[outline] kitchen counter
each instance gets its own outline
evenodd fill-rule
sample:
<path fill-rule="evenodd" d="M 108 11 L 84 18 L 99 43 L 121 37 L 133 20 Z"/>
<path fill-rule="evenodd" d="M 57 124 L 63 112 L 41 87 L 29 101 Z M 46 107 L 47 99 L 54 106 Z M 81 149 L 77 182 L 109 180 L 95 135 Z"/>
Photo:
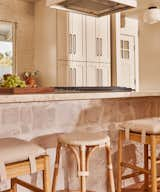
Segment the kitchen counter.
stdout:
<path fill-rule="evenodd" d="M 132 91 L 134 92 L 57 92 L 49 94 L 33 94 L 15 95 L 10 95 L 4 94 L 6 95 L 0 95 L 0 103 L 16 103 L 35 102 L 56 101 L 78 100 L 86 100 L 101 99 L 128 98 L 147 97 L 158 97 L 160 96 L 160 92 L 156 92 L 151 91 L 145 92 L 136 92 Z"/>
<path fill-rule="evenodd" d="M 111 137 L 113 166 L 115 167 L 114 172 L 116 176 L 117 150 L 117 139 L 118 131 L 117 126 L 119 122 L 129 120 L 152 117 L 160 117 L 160 92 L 84 92 L 77 93 L 65 92 L 57 92 L 52 94 L 38 94 L 16 95 L 0 95 L 0 138 L 7 137 L 15 137 L 27 140 L 31 140 L 40 136 L 62 132 L 80 131 L 85 132 L 104 131 Z M 91 164 L 92 168 L 90 169 L 91 173 L 88 182 L 89 189 L 93 189 L 96 191 L 106 192 L 106 186 L 105 184 L 106 174 L 104 157 L 100 151 L 97 155 L 96 153 L 94 159 Z M 127 152 L 125 157 L 127 161 L 135 162 L 143 166 L 142 162 L 143 154 L 142 156 L 143 147 L 131 143 L 123 147 Z M 72 155 L 69 155 L 69 159 L 65 163 L 64 174 L 68 174 L 69 179 L 67 183 L 73 189 L 78 188 L 79 183 L 75 181 L 75 167 L 73 162 Z M 126 184 L 134 183 L 135 180 L 130 180 L 125 183 Z M 61 182 L 65 176 L 63 174 L 62 177 Z M 53 155 L 54 151 L 51 151 L 51 155 Z M 55 161 L 51 161 L 52 165 Z M 138 148 L 137 152 L 134 150 Z M 94 168 L 98 166 L 96 170 Z"/>

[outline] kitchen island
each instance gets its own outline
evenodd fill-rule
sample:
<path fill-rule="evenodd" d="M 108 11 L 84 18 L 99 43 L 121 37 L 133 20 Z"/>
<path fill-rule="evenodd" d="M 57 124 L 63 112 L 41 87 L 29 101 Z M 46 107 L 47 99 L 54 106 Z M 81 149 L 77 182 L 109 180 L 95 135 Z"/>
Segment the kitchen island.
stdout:
<path fill-rule="evenodd" d="M 113 163 L 115 174 L 116 176 L 117 142 L 117 123 L 122 121 L 143 118 L 160 116 L 160 92 L 94 92 L 76 93 L 56 92 L 52 94 L 39 94 L 17 95 L 0 95 L 0 137 L 15 137 L 29 140 L 42 135 L 60 132 L 83 131 L 105 131 L 111 137 L 113 157 Z M 95 190 L 98 192 L 106 192 L 105 168 L 105 157 L 103 152 L 95 153 L 94 160 L 91 164 L 93 168 L 88 179 L 88 186 L 90 190 Z M 76 179 L 75 165 L 72 161 L 73 158 L 71 154 L 66 160 L 64 168 L 65 172 L 67 175 L 67 184 L 71 188 L 75 189 L 78 184 L 78 178 Z M 125 148 L 128 152 L 125 158 L 128 161 L 138 162 L 139 164 L 143 164 L 142 159 L 143 158 L 142 151 L 142 146 L 132 143 L 125 146 Z M 135 180 L 130 180 L 129 183 L 137 182 L 141 179 L 137 177 Z M 138 152 L 135 154 L 135 147 L 138 147 Z"/>

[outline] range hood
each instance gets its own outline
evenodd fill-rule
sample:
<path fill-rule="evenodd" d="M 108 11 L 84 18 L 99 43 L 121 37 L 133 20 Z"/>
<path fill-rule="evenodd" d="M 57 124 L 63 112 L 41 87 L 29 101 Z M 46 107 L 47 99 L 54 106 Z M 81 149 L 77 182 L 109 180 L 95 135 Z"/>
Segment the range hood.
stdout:
<path fill-rule="evenodd" d="M 51 8 L 53 8 L 70 11 L 74 12 L 78 12 L 84 14 L 100 17 L 101 16 L 107 15 L 125 10 L 132 8 L 135 8 L 137 5 L 137 1 L 135 0 L 47 0 L 47 6 Z"/>

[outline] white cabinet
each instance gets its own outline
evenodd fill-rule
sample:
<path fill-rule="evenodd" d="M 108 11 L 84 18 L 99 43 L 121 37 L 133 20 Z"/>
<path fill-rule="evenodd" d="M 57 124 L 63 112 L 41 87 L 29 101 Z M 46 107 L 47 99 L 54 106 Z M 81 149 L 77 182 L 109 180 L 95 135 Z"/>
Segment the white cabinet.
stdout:
<path fill-rule="evenodd" d="M 63 11 L 59 11 L 58 9 L 57 14 L 57 59 L 60 60 L 66 60 L 81 61 L 85 61 L 86 57 L 86 46 L 85 41 L 86 43 L 85 32 L 85 16 L 83 15 L 72 13 L 68 13 Z"/>
<path fill-rule="evenodd" d="M 57 50 L 58 72 L 58 76 L 57 80 L 59 86 L 110 86 L 110 25 L 110 16 L 106 16 L 99 18 L 81 15 L 82 14 L 69 13 L 62 11 L 57 10 Z"/>
<path fill-rule="evenodd" d="M 85 62 L 80 62 L 64 61 L 59 61 L 58 64 L 58 86 L 85 86 L 86 78 L 86 66 Z"/>
<path fill-rule="evenodd" d="M 111 84 L 111 66 L 109 64 L 89 63 L 90 62 L 87 63 L 86 72 L 87 72 L 86 77 L 86 83 L 87 81 L 86 85 L 89 86 L 110 86 Z"/>
<path fill-rule="evenodd" d="M 110 16 L 105 16 L 100 18 L 96 18 L 89 16 L 87 16 L 86 19 L 86 31 L 87 49 L 87 61 L 90 62 L 97 62 L 110 63 Z"/>

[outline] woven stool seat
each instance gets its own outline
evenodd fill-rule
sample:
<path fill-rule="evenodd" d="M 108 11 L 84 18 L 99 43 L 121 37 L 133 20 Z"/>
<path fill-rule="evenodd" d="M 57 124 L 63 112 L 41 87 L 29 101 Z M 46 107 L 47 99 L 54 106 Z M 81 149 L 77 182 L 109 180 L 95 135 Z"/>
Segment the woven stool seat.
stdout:
<path fill-rule="evenodd" d="M 58 139 L 59 142 L 65 144 L 81 146 L 83 145 L 86 146 L 103 145 L 110 145 L 110 139 L 106 134 L 105 132 L 90 133 L 82 132 L 74 132 L 76 133 L 72 133 L 64 134 L 60 135 Z"/>
<path fill-rule="evenodd" d="M 38 156 L 43 155 L 45 154 L 45 150 L 39 146 L 33 143 L 18 139 L 14 138 L 3 138 L 5 139 L 0 139 L 0 161 L 4 162 L 6 164 L 14 162 L 23 161 L 28 159 L 30 155 L 31 156 L 38 157 Z"/>
<path fill-rule="evenodd" d="M 120 128 L 121 128 L 125 130 L 125 129 L 129 129 L 131 131 L 141 133 L 141 132 L 145 132 L 147 134 L 160 134 L 160 118 L 156 117 L 158 118 L 154 117 L 156 118 L 151 118 L 139 119 L 135 120 L 127 121 L 123 123 L 121 123 Z"/>
<path fill-rule="evenodd" d="M 122 181 L 126 180 L 130 178 L 133 178 L 140 175 L 144 175 L 143 191 L 158 192 L 158 183 L 160 179 L 160 178 L 157 173 L 157 166 L 160 162 L 157 156 L 156 148 L 159 143 L 160 145 L 160 118 L 156 117 L 152 118 L 149 118 L 133 120 L 124 122 L 120 124 L 119 134 L 118 145 L 118 165 L 117 188 L 117 192 L 121 192 L 123 191 L 122 186 Z M 125 141 L 138 142 L 139 144 L 143 144 L 144 148 L 143 155 L 144 159 L 143 163 L 143 167 L 135 164 L 131 162 L 132 161 L 128 162 L 122 157 L 125 156 L 125 151 L 123 151 L 123 143 L 125 143 Z M 133 170 L 132 174 L 123 175 L 122 170 L 127 168 L 131 169 Z M 136 154 L 136 150 L 134 153 Z"/>
<path fill-rule="evenodd" d="M 49 162 L 49 158 L 46 154 L 46 150 L 41 147 L 31 142 L 18 139 L 14 138 L 1 138 L 0 141 L 0 185 L 1 187 L 3 183 L 6 183 L 7 179 L 11 179 L 11 189 L 7 191 L 17 192 L 17 185 L 23 186 L 25 188 L 32 191 L 36 191 L 49 192 L 50 190 L 50 183 Z M 42 171 L 43 175 L 43 190 L 38 187 L 34 185 L 24 181 L 17 177 L 22 176 L 29 175 L 33 173 L 39 173 L 37 172 Z"/>
<path fill-rule="evenodd" d="M 58 140 L 56 152 L 56 156 L 53 179 L 52 192 L 56 192 L 56 186 L 58 177 L 59 167 L 61 152 L 61 148 L 64 147 L 70 149 L 70 151 L 74 154 L 76 162 L 77 162 L 77 176 L 79 177 L 80 181 L 80 190 L 76 190 L 78 191 L 85 192 L 89 191 L 87 189 L 86 180 L 89 175 L 89 165 L 90 159 L 93 153 L 100 148 L 105 148 L 106 154 L 107 174 L 107 181 L 108 179 L 107 186 L 107 191 L 114 192 L 115 192 L 114 178 L 113 175 L 113 169 L 111 157 L 110 140 L 110 139 L 106 132 L 96 132 L 92 133 L 86 132 L 74 132 L 70 133 L 62 134 L 58 137 Z M 64 190 L 69 191 L 69 188 Z"/>

